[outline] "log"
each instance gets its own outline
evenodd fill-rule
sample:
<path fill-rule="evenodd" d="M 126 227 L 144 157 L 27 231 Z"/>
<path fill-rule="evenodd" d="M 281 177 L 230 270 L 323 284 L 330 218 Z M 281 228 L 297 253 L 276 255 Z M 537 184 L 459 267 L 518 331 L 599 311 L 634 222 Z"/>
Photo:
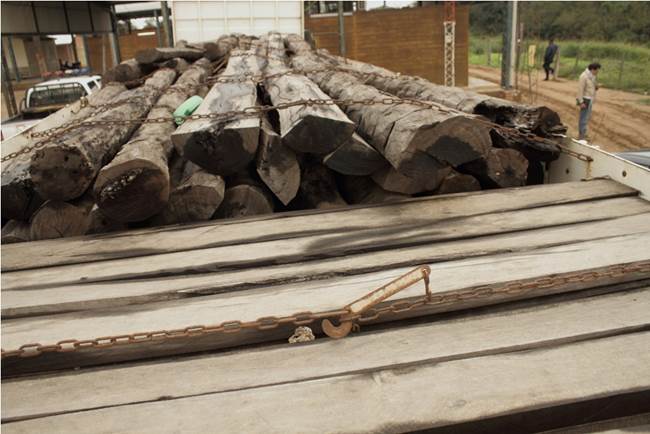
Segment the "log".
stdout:
<path fill-rule="evenodd" d="M 402 200 L 410 197 L 409 195 L 391 192 L 383 189 L 376 184 L 371 178 L 362 176 L 341 176 L 338 183 L 340 193 L 348 204 L 371 204 L 391 202 Z"/>
<path fill-rule="evenodd" d="M 273 202 L 265 192 L 260 187 L 246 184 L 241 184 L 226 189 L 224 199 L 221 205 L 217 210 L 215 214 L 215 218 L 232 218 L 257 215 L 273 213 Z"/>
<path fill-rule="evenodd" d="M 35 190 L 30 173 L 31 161 L 34 151 L 22 155 L 2 164 L 1 189 L 2 217 L 6 219 L 14 219 L 27 221 L 44 201 Z M 49 128 L 54 128 L 70 122 L 82 120 L 98 110 L 98 106 L 111 102 L 117 96 L 127 89 L 123 84 L 110 84 L 88 96 L 88 103 L 84 108 L 77 104 L 70 106 L 77 111 L 72 111 L 68 117 L 57 122 L 49 122 L 51 117 L 59 117 L 59 111 L 40 122 L 49 124 Z M 48 139 L 30 138 L 23 142 L 21 148 L 40 143 Z M 60 110 L 63 111 L 68 110 L 68 107 Z M 8 143 L 3 142 L 3 147 Z"/>
<path fill-rule="evenodd" d="M 301 163 L 302 169 L 299 194 L 302 203 L 308 208 L 323 209 L 339 208 L 348 205 L 340 194 L 333 174 L 327 167 L 311 159 L 306 159 Z"/>
<path fill-rule="evenodd" d="M 92 126 L 81 125 L 57 137 L 49 139 L 46 145 L 40 149 L 32 156 L 30 171 L 35 190 L 44 198 L 63 201 L 73 199 L 84 193 L 95 178 L 101 167 L 112 159 L 138 126 L 133 120 L 145 116 L 163 91 L 172 83 L 176 76 L 175 70 L 163 69 L 156 72 L 141 86 L 118 95 L 114 101 L 115 105 L 111 108 L 92 118 L 91 121 L 111 120 L 111 124 Z"/>
<path fill-rule="evenodd" d="M 159 68 L 170 68 L 176 70 L 177 74 L 181 74 L 185 72 L 190 66 L 189 62 L 182 58 L 174 58 L 158 63 L 157 66 Z"/>
<path fill-rule="evenodd" d="M 492 142 L 490 136 L 490 127 L 478 120 L 459 116 L 440 122 L 436 127 L 432 135 L 431 144 L 426 148 L 426 152 L 435 158 L 439 161 L 445 162 L 454 167 L 477 160 L 484 160 L 492 146 Z"/>
<path fill-rule="evenodd" d="M 387 167 L 376 172 L 372 175 L 372 179 L 383 189 L 391 192 L 409 195 L 435 190 L 452 169 L 448 166 L 445 166 L 440 163 L 435 163 L 439 166 L 434 170 L 432 170 L 429 179 L 425 180 L 412 178 L 405 175 L 391 167 Z"/>
<path fill-rule="evenodd" d="M 244 168 L 254 158 L 258 145 L 260 125 L 260 117 L 242 117 L 234 120 L 218 120 L 208 119 L 186 120 L 172 135 L 172 140 L 179 154 L 212 173 L 224 176 L 236 173 Z M 240 110 L 257 104 L 257 86 L 251 79 L 243 82 L 216 82 L 194 114 L 225 113 L 234 110 Z M 254 56 L 244 54 L 255 54 L 252 50 L 248 52 L 237 51 L 230 57 L 224 73 L 227 76 L 241 76 L 245 74 L 259 75 L 262 60 Z"/>
<path fill-rule="evenodd" d="M 153 64 L 140 64 L 134 59 L 128 59 L 115 66 L 114 68 L 110 69 L 103 74 L 103 79 L 104 83 L 115 82 L 121 82 L 123 83 L 137 80 L 150 73 L 155 70 L 158 66 Z"/>
<path fill-rule="evenodd" d="M 484 162 L 475 162 L 466 164 L 460 168 L 461 171 L 471 174 L 477 178 L 483 188 L 489 188 L 502 187 L 502 188 L 522 186 L 526 184 L 527 178 L 528 160 L 518 151 L 511 149 L 503 149 L 493 148 Z"/>
<path fill-rule="evenodd" d="M 384 159 L 382 155 L 370 145 L 358 134 L 354 133 L 351 138 L 342 144 L 332 152 L 323 158 L 323 163 L 329 168 L 344 175 L 369 175 L 384 167 L 388 166 L 388 162 Z"/>
<path fill-rule="evenodd" d="M 454 170 L 452 170 L 442 181 L 435 194 L 448 194 L 475 191 L 481 190 L 481 186 L 477 179 L 470 175 L 460 173 Z"/>
<path fill-rule="evenodd" d="M 153 225 L 165 225 L 208 220 L 212 217 L 224 199 L 225 183 L 222 177 L 209 173 L 189 161 L 185 166 L 183 178 L 170 194 L 168 204 L 161 213 L 152 219 Z"/>
<path fill-rule="evenodd" d="M 279 110 L 280 135 L 284 144 L 299 152 L 306 152 L 320 154 L 327 154 L 335 150 L 342 144 L 350 140 L 355 126 L 337 105 L 300 105 Z M 281 75 L 265 80 L 264 86 L 274 105 L 306 99 L 326 100 L 330 98 L 317 85 L 304 75 Z M 289 70 L 285 63 L 286 57 L 283 39 L 278 33 L 271 33 L 268 37 L 268 52 L 269 60 L 263 72 L 267 75 L 286 74 Z"/>
<path fill-rule="evenodd" d="M 445 166 L 426 153 L 427 148 L 436 141 L 435 128 L 439 123 L 455 116 L 438 110 L 423 108 L 419 105 L 405 104 L 375 104 L 351 103 L 343 106 L 345 113 L 358 125 L 357 132 L 385 157 L 396 171 L 412 179 L 414 183 L 420 183 L 418 190 L 422 191 L 432 189 L 430 184 L 432 179 L 442 179 L 446 173 L 437 176 L 436 172 Z M 308 76 L 333 98 L 345 100 L 382 100 L 387 96 L 373 87 L 360 83 L 354 75 L 347 73 L 334 71 L 308 72 Z M 309 53 L 302 55 L 297 55 L 292 58 L 292 65 L 299 70 L 313 71 L 317 68 L 323 68 L 328 65 L 314 55 Z"/>
<path fill-rule="evenodd" d="M 126 224 L 112 219 L 103 214 L 97 205 L 93 204 L 89 214 L 89 227 L 85 234 L 99 234 L 117 231 L 126 230 L 127 226 Z"/>
<path fill-rule="evenodd" d="M 300 183 L 300 168 L 294 151 L 283 143 L 278 133 L 276 133 L 267 117 L 263 117 L 262 120 L 260 134 L 260 142 L 256 162 L 256 166 L 257 172 L 263 182 L 285 206 L 296 196 Z"/>
<path fill-rule="evenodd" d="M 24 242 L 30 241 L 30 225 L 25 222 L 17 220 L 9 220 L 2 228 L 0 237 L 2 245 L 6 244 Z"/>
<path fill-rule="evenodd" d="M 154 48 L 148 48 L 136 52 L 135 59 L 139 64 L 151 64 L 168 60 L 175 58 L 182 58 L 189 61 L 194 61 L 200 59 L 204 54 L 204 50 L 195 48 L 181 47 L 165 47 L 163 48 L 158 47 Z"/>
<path fill-rule="evenodd" d="M 67 202 L 55 200 L 47 200 L 34 214 L 30 222 L 30 239 L 34 241 L 83 235 L 87 233 L 90 227 L 90 213 L 93 206 L 93 200 L 89 195 L 85 195 L 79 199 L 71 202 Z"/>
<path fill-rule="evenodd" d="M 319 54 L 333 60 L 339 65 L 363 74 L 368 83 L 382 90 L 401 97 L 422 99 L 435 102 L 463 112 L 484 116 L 495 123 L 525 131 L 529 131 L 545 136 L 555 133 L 565 133 L 566 129 L 556 112 L 545 106 L 530 106 L 503 99 L 481 94 L 456 87 L 450 87 L 434 84 L 420 77 L 397 74 L 389 70 L 366 63 L 343 58 L 331 55 L 323 50 L 319 50 Z"/>
<path fill-rule="evenodd" d="M 160 212 L 165 206 L 169 198 L 170 184 L 168 165 L 174 148 L 170 138 L 176 127 L 175 121 L 171 120 L 163 123 L 145 123 L 138 129 L 110 163 L 100 170 L 94 185 L 94 191 L 98 206 L 106 216 L 117 221 L 126 222 L 142 221 Z M 175 109 L 194 93 L 197 88 L 206 80 L 211 65 L 207 59 L 201 59 L 196 62 L 181 75 L 175 84 L 162 94 L 155 106 L 150 111 L 147 118 L 171 117 Z"/>

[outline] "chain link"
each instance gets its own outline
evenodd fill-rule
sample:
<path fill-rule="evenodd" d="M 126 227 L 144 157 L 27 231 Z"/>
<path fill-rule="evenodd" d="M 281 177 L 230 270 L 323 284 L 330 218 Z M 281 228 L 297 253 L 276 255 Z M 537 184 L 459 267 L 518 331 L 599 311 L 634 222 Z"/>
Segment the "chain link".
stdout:
<path fill-rule="evenodd" d="M 218 333 L 237 333 L 246 330 L 264 331 L 274 329 L 282 325 L 303 326 L 320 320 L 345 316 L 348 319 L 364 324 L 374 321 L 387 314 L 401 314 L 419 309 L 450 305 L 489 298 L 514 298 L 544 289 L 557 288 L 570 284 L 583 283 L 591 283 L 608 278 L 618 278 L 630 273 L 650 273 L 650 260 L 636 262 L 583 271 L 509 282 L 504 284 L 487 285 L 437 294 L 431 294 L 411 299 L 403 299 L 375 308 L 371 308 L 360 314 L 353 314 L 347 309 L 341 309 L 318 312 L 304 311 L 285 316 L 266 316 L 253 321 L 232 320 L 212 325 L 194 325 L 176 329 L 141 332 L 81 340 L 73 339 L 62 340 L 54 344 L 44 345 L 35 342 L 23 345 L 17 349 L 1 352 L 1 358 L 38 356 L 45 353 L 68 352 L 90 348 L 107 348 L 116 346 L 183 338 L 189 338 Z"/>

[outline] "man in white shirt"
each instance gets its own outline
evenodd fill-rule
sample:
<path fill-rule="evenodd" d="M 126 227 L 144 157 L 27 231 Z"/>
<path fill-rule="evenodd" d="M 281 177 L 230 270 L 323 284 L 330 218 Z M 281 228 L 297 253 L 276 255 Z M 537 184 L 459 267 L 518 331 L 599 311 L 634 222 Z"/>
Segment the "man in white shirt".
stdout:
<path fill-rule="evenodd" d="M 580 108 L 579 123 L 579 140 L 583 140 L 586 139 L 587 131 L 587 125 L 590 119 L 593 105 L 597 91 L 599 87 L 597 81 L 597 75 L 602 66 L 598 63 L 591 63 L 584 72 L 580 75 L 579 80 L 577 98 L 577 104 Z"/>

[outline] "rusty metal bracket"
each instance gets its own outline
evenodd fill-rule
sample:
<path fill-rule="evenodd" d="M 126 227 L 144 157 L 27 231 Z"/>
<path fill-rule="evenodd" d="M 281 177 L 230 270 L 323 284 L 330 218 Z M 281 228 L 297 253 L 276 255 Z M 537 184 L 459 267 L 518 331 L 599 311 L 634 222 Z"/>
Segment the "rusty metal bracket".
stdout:
<path fill-rule="evenodd" d="M 347 305 L 342 309 L 349 311 L 339 317 L 339 326 L 334 325 L 328 318 L 322 321 L 322 328 L 326 335 L 335 339 L 339 339 L 348 335 L 355 325 L 358 326 L 355 322 L 364 313 L 386 299 L 422 280 L 424 281 L 427 300 L 432 298 L 429 283 L 429 278 L 431 270 L 429 266 L 420 266 L 383 286 L 369 293 Z"/>

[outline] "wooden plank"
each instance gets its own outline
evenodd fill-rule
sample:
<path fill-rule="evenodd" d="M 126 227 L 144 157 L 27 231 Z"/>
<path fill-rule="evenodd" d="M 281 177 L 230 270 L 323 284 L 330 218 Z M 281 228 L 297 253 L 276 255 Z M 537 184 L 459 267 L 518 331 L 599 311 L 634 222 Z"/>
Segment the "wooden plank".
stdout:
<path fill-rule="evenodd" d="M 481 314 L 405 328 L 390 329 L 377 333 L 353 335 L 343 340 L 319 339 L 311 345 L 284 345 L 195 358 L 147 363 L 130 366 L 71 372 L 53 376 L 19 378 L 2 382 L 3 422 L 46 415 L 157 400 L 162 396 L 173 398 L 312 380 L 425 361 L 434 363 L 563 344 L 638 330 L 650 323 L 647 313 L 650 308 L 650 288 L 538 306 L 532 306 Z M 30 390 L 30 400 L 20 399 L 26 390 Z M 268 367 L 273 367 L 271 376 Z"/>
<path fill-rule="evenodd" d="M 57 432 L 86 432 L 90 425 L 97 433 L 143 432 L 211 432 L 217 422 L 220 432 L 308 433 L 333 432 L 399 432 L 452 425 L 468 421 L 550 407 L 650 389 L 650 331 L 631 334 L 541 349 L 471 358 L 446 362 L 425 362 L 309 381 L 122 406 L 113 407 L 3 424 L 6 433 Z"/>
<path fill-rule="evenodd" d="M 117 234 L 24 244 L 20 246 L 8 246 L 2 249 L 2 272 L 66 264 L 99 261 L 107 259 L 140 256 L 283 238 L 292 238 L 308 234 L 335 230 L 353 232 L 361 228 L 376 227 L 400 224 L 408 216 L 407 210 L 420 219 L 424 216 L 433 220 L 482 214 L 490 212 L 539 207 L 549 205 L 636 195 L 637 191 L 609 180 L 591 181 L 528 187 L 413 199 L 399 203 L 347 208 L 335 211 L 315 211 L 277 214 L 243 220 L 216 221 L 204 224 L 163 228 L 156 228 Z M 427 216 L 422 212 L 423 208 L 428 210 Z"/>
<path fill-rule="evenodd" d="M 117 306 L 192 296 L 194 293 L 207 294 L 267 286 L 271 284 L 298 282 L 309 280 L 329 279 L 336 276 L 355 275 L 396 267 L 415 266 L 424 263 L 452 261 L 468 258 L 513 252 L 524 252 L 558 245 L 589 241 L 597 234 L 599 239 L 624 235 L 650 233 L 650 221 L 648 213 L 593 223 L 563 226 L 466 240 L 439 243 L 434 246 L 425 245 L 408 248 L 363 254 L 321 261 L 299 263 L 289 266 L 266 267 L 262 273 L 255 269 L 249 269 L 172 279 L 156 279 L 112 282 L 23 290 L 4 289 L 2 311 L 3 318 Z"/>
<path fill-rule="evenodd" d="M 22 288 L 34 288 L 130 279 L 153 278 L 249 267 L 260 267 L 270 264 L 278 264 L 349 255 L 354 253 L 376 251 L 455 239 L 464 239 L 481 236 L 613 218 L 650 212 L 650 204 L 639 198 L 616 198 L 605 200 L 475 216 L 466 218 L 444 219 L 434 224 L 423 219 L 403 219 L 399 227 L 392 226 L 362 230 L 358 229 L 354 234 L 325 234 L 292 239 L 223 247 L 132 258 L 3 273 L 2 278 L 3 291 Z"/>
<path fill-rule="evenodd" d="M 199 324 L 216 324 L 233 320 L 248 321 L 269 316 L 284 316 L 306 311 L 317 312 L 337 309 L 410 270 L 408 267 L 338 279 L 275 286 L 187 299 L 55 315 L 3 320 L 2 348 L 8 352 L 28 343 L 52 344 L 65 339 L 94 339 L 101 336 L 120 335 L 146 331 L 177 329 Z M 409 317 L 479 306 L 649 278 L 650 272 L 631 272 L 597 281 L 578 281 L 550 287 L 542 287 L 519 292 L 475 292 L 475 288 L 490 285 L 502 286 L 506 282 L 545 277 L 550 275 L 595 269 L 623 263 L 648 260 L 650 256 L 646 247 L 650 240 L 650 232 L 537 250 L 533 252 L 500 255 L 431 264 L 433 295 L 454 294 L 454 300 L 424 306 L 419 310 L 403 313 L 398 317 Z M 2 366 L 5 375 L 26 370 L 93 364 L 190 352 L 229 347 L 286 337 L 289 327 L 280 327 L 264 332 L 247 330 L 236 333 L 221 333 L 105 348 L 90 348 L 68 353 L 47 353 L 35 358 L 4 358 Z M 415 285 L 392 298 L 390 302 L 421 297 L 423 293 L 422 285 Z M 386 315 L 379 319 L 383 322 L 397 318 Z M 87 302 L 87 309 L 93 309 L 93 302 Z"/>

